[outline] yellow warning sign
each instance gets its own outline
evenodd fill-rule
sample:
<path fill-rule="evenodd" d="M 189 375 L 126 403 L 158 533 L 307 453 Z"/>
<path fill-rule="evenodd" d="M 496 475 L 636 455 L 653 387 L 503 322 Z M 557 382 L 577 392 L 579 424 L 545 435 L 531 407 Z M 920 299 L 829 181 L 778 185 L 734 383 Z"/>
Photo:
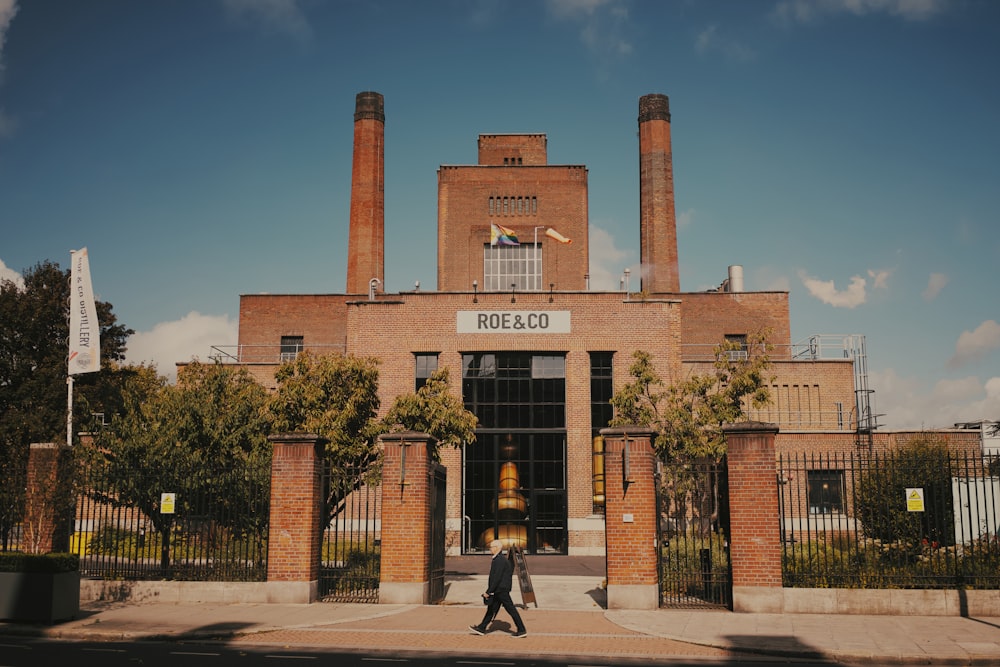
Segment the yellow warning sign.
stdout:
<path fill-rule="evenodd" d="M 906 488 L 906 496 L 907 512 L 924 512 L 924 492 L 923 488 Z"/>
<path fill-rule="evenodd" d="M 175 514 L 175 493 L 161 493 L 160 506 L 160 514 Z"/>

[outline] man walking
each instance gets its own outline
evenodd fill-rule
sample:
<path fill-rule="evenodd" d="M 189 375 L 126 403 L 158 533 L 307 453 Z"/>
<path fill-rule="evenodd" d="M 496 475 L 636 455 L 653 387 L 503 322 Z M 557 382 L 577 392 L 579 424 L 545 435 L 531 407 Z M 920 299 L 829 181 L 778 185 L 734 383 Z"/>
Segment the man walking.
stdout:
<path fill-rule="evenodd" d="M 489 546 L 492 557 L 487 590 L 482 596 L 489 601 L 486 612 L 480 624 L 470 626 L 470 630 L 477 635 L 484 635 L 487 631 L 487 626 L 493 619 L 501 606 L 505 609 L 515 623 L 516 631 L 512 636 L 519 638 L 526 637 L 526 630 L 518 611 L 510 595 L 514 567 L 512 561 L 502 554 L 502 542 L 498 540 L 492 540 Z"/>

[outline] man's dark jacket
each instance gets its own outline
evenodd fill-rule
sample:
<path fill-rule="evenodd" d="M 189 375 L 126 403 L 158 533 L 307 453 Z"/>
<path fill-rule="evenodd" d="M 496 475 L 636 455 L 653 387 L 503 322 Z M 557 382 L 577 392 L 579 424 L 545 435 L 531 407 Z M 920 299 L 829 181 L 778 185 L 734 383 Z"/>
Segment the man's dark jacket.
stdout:
<path fill-rule="evenodd" d="M 497 592 L 510 592 L 512 589 L 512 577 L 514 569 L 513 563 L 502 551 L 492 558 L 488 582 L 487 594 L 491 595 Z"/>

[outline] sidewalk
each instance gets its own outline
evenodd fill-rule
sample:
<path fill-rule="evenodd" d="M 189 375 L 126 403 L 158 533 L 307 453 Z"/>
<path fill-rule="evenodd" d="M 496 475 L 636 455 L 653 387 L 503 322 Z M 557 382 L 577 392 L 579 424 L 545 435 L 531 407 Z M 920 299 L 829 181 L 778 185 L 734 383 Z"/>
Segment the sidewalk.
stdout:
<path fill-rule="evenodd" d="M 688 659 L 720 663 L 753 660 L 765 655 L 823 660 L 846 664 L 997 665 L 1000 661 L 1000 618 L 739 614 L 724 611 L 604 610 L 600 580 L 590 577 L 533 576 L 538 606 L 530 605 L 521 612 L 529 632 L 527 639 L 512 639 L 509 620 L 502 611 L 486 637 L 471 635 L 466 627 L 481 620 L 484 606 L 474 602 L 485 585 L 485 577 L 465 575 L 449 582 L 445 604 L 429 606 L 320 603 L 306 605 L 214 604 L 87 604 L 77 619 L 50 626 L 0 623 L 0 636 L 24 635 L 104 641 L 129 640 L 212 640 L 234 645 L 333 646 L 372 653 L 387 651 L 458 653 L 474 657 L 511 649 L 515 641 L 519 655 L 636 658 L 657 660 Z"/>

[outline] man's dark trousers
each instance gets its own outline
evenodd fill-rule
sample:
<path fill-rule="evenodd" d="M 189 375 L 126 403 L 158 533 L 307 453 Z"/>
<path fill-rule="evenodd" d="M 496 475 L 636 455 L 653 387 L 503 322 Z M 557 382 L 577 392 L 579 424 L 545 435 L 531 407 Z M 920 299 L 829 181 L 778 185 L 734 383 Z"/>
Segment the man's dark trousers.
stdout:
<path fill-rule="evenodd" d="M 484 630 L 493 619 L 501 606 L 511 617 L 515 624 L 517 631 L 523 633 L 526 629 L 510 595 L 514 565 L 512 561 L 502 553 L 497 553 L 492 559 L 489 577 L 487 593 L 491 595 L 490 601 L 483 619 L 478 627 Z"/>

